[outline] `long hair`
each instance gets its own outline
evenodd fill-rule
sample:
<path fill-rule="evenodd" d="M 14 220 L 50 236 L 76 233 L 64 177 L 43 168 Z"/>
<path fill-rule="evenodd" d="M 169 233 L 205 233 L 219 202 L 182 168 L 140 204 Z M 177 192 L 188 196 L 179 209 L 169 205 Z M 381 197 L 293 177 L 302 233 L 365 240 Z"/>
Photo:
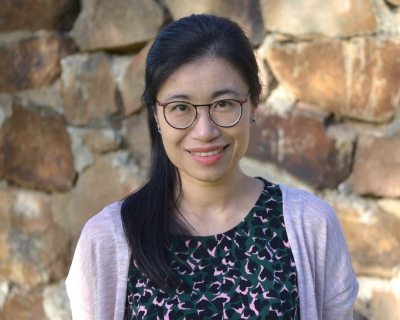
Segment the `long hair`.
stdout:
<path fill-rule="evenodd" d="M 178 284 L 178 279 L 167 259 L 167 247 L 173 237 L 189 233 L 186 227 L 179 223 L 177 202 L 181 193 L 181 183 L 178 171 L 166 154 L 154 115 L 158 91 L 168 78 L 183 65 L 194 62 L 207 57 L 224 59 L 237 69 L 249 87 L 253 104 L 257 104 L 261 86 L 258 75 L 258 67 L 251 44 L 241 28 L 234 22 L 228 19 L 211 15 L 192 15 L 180 19 L 166 26 L 155 40 L 148 54 L 146 62 L 145 89 L 142 98 L 148 112 L 148 121 L 151 143 L 151 159 L 148 180 L 141 188 L 124 199 L 121 209 L 121 216 L 126 238 L 131 250 L 135 263 L 142 273 L 157 286 L 165 290 L 172 286 Z"/>

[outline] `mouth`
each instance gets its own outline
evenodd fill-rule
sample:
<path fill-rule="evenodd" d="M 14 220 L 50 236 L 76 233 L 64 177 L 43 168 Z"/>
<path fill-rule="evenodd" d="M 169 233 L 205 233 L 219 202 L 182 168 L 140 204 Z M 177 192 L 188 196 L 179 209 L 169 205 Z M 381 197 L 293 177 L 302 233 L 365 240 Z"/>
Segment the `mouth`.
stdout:
<path fill-rule="evenodd" d="M 192 154 L 199 157 L 209 157 L 217 154 L 222 152 L 226 147 L 222 147 L 224 148 L 221 148 L 207 152 L 189 152 Z"/>

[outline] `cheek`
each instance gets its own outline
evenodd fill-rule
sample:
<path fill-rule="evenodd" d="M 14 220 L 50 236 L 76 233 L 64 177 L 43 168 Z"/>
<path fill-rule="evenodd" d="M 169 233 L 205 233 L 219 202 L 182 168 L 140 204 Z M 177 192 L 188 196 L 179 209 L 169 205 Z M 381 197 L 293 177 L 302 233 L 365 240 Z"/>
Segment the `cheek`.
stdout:
<path fill-rule="evenodd" d="M 182 134 L 178 134 L 181 133 L 175 129 L 170 128 L 162 125 L 161 136 L 165 151 L 170 159 L 177 159 L 178 156 L 179 158 L 179 153 L 181 149 L 181 143 L 183 138 Z"/>

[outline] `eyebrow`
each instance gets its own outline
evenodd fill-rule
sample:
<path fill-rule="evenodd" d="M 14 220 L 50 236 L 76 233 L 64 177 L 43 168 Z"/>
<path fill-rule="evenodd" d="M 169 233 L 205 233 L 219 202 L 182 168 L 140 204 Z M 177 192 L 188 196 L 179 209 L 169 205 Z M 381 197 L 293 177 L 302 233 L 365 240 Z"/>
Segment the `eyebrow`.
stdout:
<path fill-rule="evenodd" d="M 232 94 L 236 96 L 237 97 L 239 96 L 238 92 L 232 89 L 226 88 L 228 89 L 223 89 L 215 91 L 211 94 L 211 99 L 214 99 L 220 96 L 227 94 Z M 168 102 L 169 101 L 180 100 L 180 99 L 185 100 L 190 100 L 190 96 L 185 94 L 174 94 L 172 95 L 167 97 Z"/>

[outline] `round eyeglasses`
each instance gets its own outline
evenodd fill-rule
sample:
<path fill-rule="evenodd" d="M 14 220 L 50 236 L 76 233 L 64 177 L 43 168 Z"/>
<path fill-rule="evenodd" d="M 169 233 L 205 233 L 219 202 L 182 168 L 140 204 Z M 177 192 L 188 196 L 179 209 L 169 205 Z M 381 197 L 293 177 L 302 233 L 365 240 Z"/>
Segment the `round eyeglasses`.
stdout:
<path fill-rule="evenodd" d="M 245 100 L 224 99 L 216 101 L 210 104 L 204 104 L 196 105 L 183 101 L 175 101 L 167 103 L 161 103 L 157 101 L 157 104 L 162 107 L 165 120 L 172 127 L 178 129 L 185 129 L 189 127 L 194 123 L 198 116 L 197 107 L 202 107 L 204 106 L 209 108 L 208 113 L 210 119 L 217 125 L 224 128 L 231 127 L 238 123 L 242 115 L 242 105 L 247 102 L 250 95 L 250 93 Z"/>

